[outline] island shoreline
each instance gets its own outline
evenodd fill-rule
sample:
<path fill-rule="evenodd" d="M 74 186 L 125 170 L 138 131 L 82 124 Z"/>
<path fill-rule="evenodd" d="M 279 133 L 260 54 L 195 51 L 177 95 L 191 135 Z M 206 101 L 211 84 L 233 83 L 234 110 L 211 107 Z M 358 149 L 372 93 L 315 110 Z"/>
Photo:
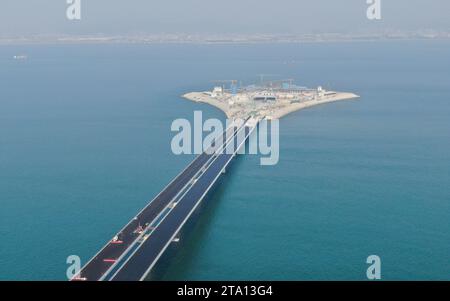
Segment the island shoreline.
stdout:
<path fill-rule="evenodd" d="M 266 116 L 267 119 L 279 119 L 291 113 L 315 106 L 321 105 L 329 103 L 347 100 L 355 100 L 361 97 L 357 94 L 346 92 L 332 92 L 332 95 L 319 100 L 312 100 L 291 104 L 291 106 L 287 107 L 280 108 L 274 112 L 270 115 Z M 183 94 L 182 97 L 188 100 L 199 103 L 204 103 L 212 106 L 220 110 L 225 114 L 227 118 L 233 118 L 233 111 L 229 105 L 214 98 L 208 96 L 207 92 L 188 92 L 190 93 Z"/>

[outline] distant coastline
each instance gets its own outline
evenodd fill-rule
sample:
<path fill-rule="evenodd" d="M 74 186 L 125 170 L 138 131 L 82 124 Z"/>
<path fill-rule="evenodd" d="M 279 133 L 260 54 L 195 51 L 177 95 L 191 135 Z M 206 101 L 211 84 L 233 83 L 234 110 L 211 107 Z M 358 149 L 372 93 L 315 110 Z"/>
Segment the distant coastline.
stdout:
<path fill-rule="evenodd" d="M 246 44 L 269 43 L 309 43 L 332 42 L 350 42 L 373 41 L 410 40 L 450 40 L 450 32 L 434 31 L 423 30 L 415 32 L 398 32 L 398 31 L 378 33 L 347 34 L 337 33 L 305 34 L 250 34 L 246 35 L 228 34 L 186 34 L 182 33 L 170 34 L 153 34 L 131 35 L 105 35 L 101 34 L 79 35 L 50 35 L 8 36 L 0 36 L 0 45 L 46 44 L 171 44 Z"/>

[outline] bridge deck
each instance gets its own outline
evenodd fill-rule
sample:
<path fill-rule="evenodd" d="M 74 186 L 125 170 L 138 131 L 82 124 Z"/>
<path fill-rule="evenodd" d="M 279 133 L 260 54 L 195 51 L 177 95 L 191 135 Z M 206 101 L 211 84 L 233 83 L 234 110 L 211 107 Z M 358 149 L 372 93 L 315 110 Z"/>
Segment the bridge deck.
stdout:
<path fill-rule="evenodd" d="M 235 137 L 233 154 L 221 153 L 217 157 L 192 187 L 181 199 L 174 208 L 164 219 L 161 223 L 142 244 L 142 245 L 123 265 L 110 279 L 114 281 L 124 281 L 143 280 L 156 263 L 165 250 L 173 240 L 182 227 L 210 189 L 214 184 L 224 169 L 235 155 L 239 147 L 236 142 Z M 250 128 L 244 127 L 246 139 L 250 133 Z"/>
<path fill-rule="evenodd" d="M 171 202 L 192 180 L 213 158 L 212 154 L 203 153 L 198 156 L 170 183 L 134 218 L 117 234 L 118 242 L 110 241 L 84 266 L 79 274 L 75 276 L 72 280 L 101 280 L 107 273 L 111 271 L 117 261 L 132 249 L 141 236 L 142 232 L 136 230 L 141 227 L 145 230 L 153 223 L 170 204 Z M 230 127 L 221 135 L 222 141 L 218 141 L 222 144 L 226 142 L 227 138 L 233 135 L 234 127 Z M 171 209 L 174 210 L 177 206 Z"/>

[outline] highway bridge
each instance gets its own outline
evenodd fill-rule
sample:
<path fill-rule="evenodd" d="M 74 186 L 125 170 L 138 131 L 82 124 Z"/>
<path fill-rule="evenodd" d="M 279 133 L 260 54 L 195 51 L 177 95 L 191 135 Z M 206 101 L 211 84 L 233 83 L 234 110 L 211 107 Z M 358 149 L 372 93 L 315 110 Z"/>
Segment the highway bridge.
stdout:
<path fill-rule="evenodd" d="M 214 145 L 198 156 L 177 176 L 144 208 L 99 251 L 71 280 L 76 281 L 131 281 L 144 280 L 148 274 L 171 243 L 177 240 L 177 235 L 192 214 L 213 186 L 248 138 L 257 125 L 257 120 L 248 119 L 243 122 L 236 122 L 231 125 L 214 141 Z M 237 139 L 242 136 L 245 139 Z"/>

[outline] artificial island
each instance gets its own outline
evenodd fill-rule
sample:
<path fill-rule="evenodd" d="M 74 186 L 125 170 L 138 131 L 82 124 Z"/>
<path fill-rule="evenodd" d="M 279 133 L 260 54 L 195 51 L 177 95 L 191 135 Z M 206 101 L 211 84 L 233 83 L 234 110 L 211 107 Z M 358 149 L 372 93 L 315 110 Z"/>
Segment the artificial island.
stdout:
<path fill-rule="evenodd" d="M 248 117 L 252 117 L 258 119 L 278 119 L 292 112 L 313 106 L 338 101 L 358 98 L 359 96 L 353 93 L 332 91 L 327 90 L 320 86 L 314 89 L 300 86 L 294 84 L 292 79 L 287 80 L 267 81 L 246 86 L 238 85 L 238 80 L 228 80 L 214 81 L 222 83 L 222 85 L 216 85 L 211 91 L 195 92 L 186 93 L 182 97 L 197 102 L 206 103 L 218 108 L 224 112 L 228 118 L 239 118 L 244 119 Z"/>

